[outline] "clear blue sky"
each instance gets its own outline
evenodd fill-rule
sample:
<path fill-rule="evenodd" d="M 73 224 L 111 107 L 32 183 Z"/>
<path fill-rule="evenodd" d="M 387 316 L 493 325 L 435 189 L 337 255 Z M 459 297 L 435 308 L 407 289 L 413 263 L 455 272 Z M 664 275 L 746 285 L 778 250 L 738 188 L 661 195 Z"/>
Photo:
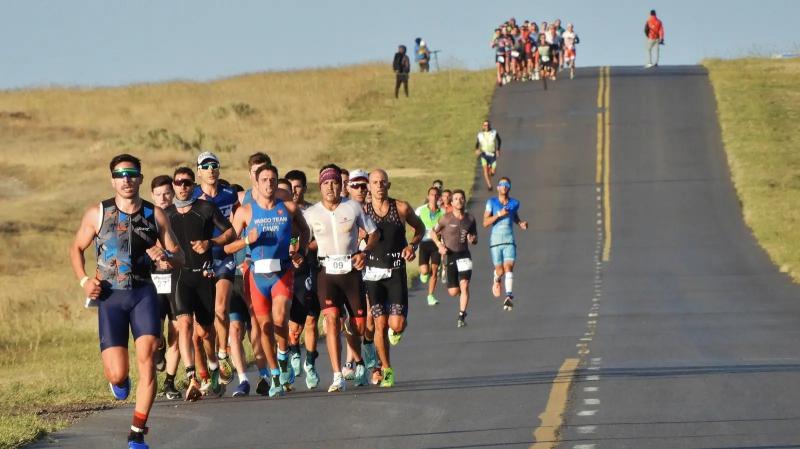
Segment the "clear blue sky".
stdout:
<path fill-rule="evenodd" d="M 800 40 L 796 22 L 800 15 L 800 0 L 650 0 L 553 0 L 548 2 L 524 0 L 412 0 L 393 2 L 361 0 L 315 1 L 153 1 L 89 0 L 83 1 L 3 0 L 0 18 L 0 89 L 50 85 L 115 85 L 176 79 L 206 80 L 247 72 L 341 65 L 369 61 L 389 61 L 398 44 L 412 45 L 414 37 L 421 36 L 435 49 L 442 49 L 441 60 L 445 65 L 472 68 L 489 67 L 493 59 L 487 43 L 495 25 L 510 17 L 550 21 L 557 17 L 574 22 L 580 38 L 579 65 L 638 65 L 644 61 L 643 24 L 651 8 L 656 8 L 665 25 L 667 45 L 662 49 L 663 64 L 693 64 L 705 57 L 737 57 L 756 51 L 764 53 L 797 51 Z"/>

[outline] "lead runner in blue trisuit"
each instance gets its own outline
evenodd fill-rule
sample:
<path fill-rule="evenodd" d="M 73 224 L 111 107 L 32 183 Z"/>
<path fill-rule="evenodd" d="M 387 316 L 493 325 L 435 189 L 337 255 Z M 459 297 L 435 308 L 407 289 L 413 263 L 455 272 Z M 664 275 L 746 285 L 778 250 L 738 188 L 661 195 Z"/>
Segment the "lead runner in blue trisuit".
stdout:
<path fill-rule="evenodd" d="M 505 310 L 511 310 L 513 306 L 513 272 L 516 255 L 516 249 L 513 225 L 518 224 L 523 230 L 527 230 L 529 224 L 518 216 L 520 204 L 518 200 L 510 197 L 511 183 L 509 177 L 502 177 L 497 185 L 497 197 L 487 200 L 484 216 L 483 224 L 486 229 L 491 227 L 489 241 L 490 251 L 494 268 L 494 276 L 492 286 L 492 292 L 495 297 L 501 297 L 501 285 L 504 281 L 506 295 L 503 306 Z"/>

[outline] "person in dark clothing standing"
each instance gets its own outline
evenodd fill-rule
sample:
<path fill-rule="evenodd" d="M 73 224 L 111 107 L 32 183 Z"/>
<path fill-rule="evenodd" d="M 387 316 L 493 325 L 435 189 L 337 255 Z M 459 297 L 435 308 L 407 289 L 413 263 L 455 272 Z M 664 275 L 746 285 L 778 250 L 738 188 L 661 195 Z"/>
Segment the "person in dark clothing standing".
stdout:
<path fill-rule="evenodd" d="M 406 48 L 404 45 L 400 45 L 397 52 L 394 56 L 393 65 L 393 69 L 396 75 L 395 96 L 397 99 L 399 96 L 399 90 L 401 85 L 403 85 L 406 97 L 408 97 L 408 81 L 410 69 L 410 62 L 408 57 L 406 54 Z"/>

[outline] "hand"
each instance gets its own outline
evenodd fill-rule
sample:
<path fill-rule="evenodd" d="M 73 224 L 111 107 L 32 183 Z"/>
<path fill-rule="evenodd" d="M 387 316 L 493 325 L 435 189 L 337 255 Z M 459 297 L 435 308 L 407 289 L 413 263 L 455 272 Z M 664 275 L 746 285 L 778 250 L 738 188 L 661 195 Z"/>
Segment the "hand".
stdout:
<path fill-rule="evenodd" d="M 408 262 L 410 262 L 414 260 L 416 256 L 413 246 L 409 244 L 409 245 L 405 247 L 402 251 L 401 256 L 404 259 Z"/>
<path fill-rule="evenodd" d="M 365 267 L 366 259 L 366 254 L 363 252 L 359 252 L 351 256 L 351 260 L 354 268 L 357 270 L 361 270 Z"/>
<path fill-rule="evenodd" d="M 497 216 L 499 217 L 503 217 L 507 215 L 508 215 L 508 210 L 504 207 L 498 212 Z"/>
<path fill-rule="evenodd" d="M 97 300 L 101 292 L 101 284 L 99 280 L 95 278 L 89 278 L 85 283 L 83 287 L 85 294 L 85 296 L 93 300 Z"/>
<path fill-rule="evenodd" d="M 477 239 L 477 235 L 475 234 L 467 234 L 467 239 L 469 243 L 474 244 L 476 243 Z"/>
<path fill-rule="evenodd" d="M 661 39 L 660 41 L 660 45 L 665 45 L 664 39 Z"/>
<path fill-rule="evenodd" d="M 194 241 L 190 241 L 191 246 L 194 251 L 199 254 L 203 254 L 207 252 L 211 245 L 210 240 L 196 240 Z"/>
<path fill-rule="evenodd" d="M 163 260 L 159 260 L 155 262 L 156 266 L 159 271 L 169 271 L 173 269 L 173 267 L 171 263 L 167 261 Z"/>
<path fill-rule="evenodd" d="M 478 157 L 481 155 L 481 150 L 477 149 L 475 151 L 475 156 Z"/>
<path fill-rule="evenodd" d="M 299 268 L 302 264 L 304 260 L 304 256 L 302 255 L 298 252 L 293 252 L 293 253 L 289 255 L 295 268 Z"/>
<path fill-rule="evenodd" d="M 447 249 L 444 244 L 440 244 L 438 245 L 437 245 L 439 249 L 439 253 L 442 255 L 446 255 L 447 253 Z"/>
<path fill-rule="evenodd" d="M 167 254 L 164 249 L 156 245 L 146 250 L 146 252 L 152 261 L 167 261 Z"/>
<path fill-rule="evenodd" d="M 215 276 L 215 272 L 213 267 L 213 263 L 212 261 L 208 261 L 203 264 L 202 269 L 202 273 L 204 277 L 209 278 L 214 278 Z"/>
<path fill-rule="evenodd" d="M 519 225 L 521 229 L 526 230 L 528 229 L 528 222 L 526 221 L 520 221 Z"/>

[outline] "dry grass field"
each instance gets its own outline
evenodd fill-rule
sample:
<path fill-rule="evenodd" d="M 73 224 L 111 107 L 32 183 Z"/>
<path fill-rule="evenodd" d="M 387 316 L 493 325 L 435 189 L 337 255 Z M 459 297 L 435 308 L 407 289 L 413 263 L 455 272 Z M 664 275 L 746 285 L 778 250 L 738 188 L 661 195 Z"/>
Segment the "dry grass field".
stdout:
<path fill-rule="evenodd" d="M 312 180 L 321 164 L 334 161 L 348 168 L 386 167 L 392 179 L 394 195 L 421 204 L 432 178 L 443 178 L 447 187 L 471 187 L 475 162 L 470 149 L 474 133 L 487 112 L 493 86 L 491 72 L 448 71 L 411 77 L 411 99 L 393 99 L 393 75 L 385 65 L 364 65 L 344 68 L 246 75 L 207 83 L 175 82 L 95 89 L 46 89 L 0 92 L 0 340 L 0 448 L 16 447 L 110 401 L 98 354 L 95 312 L 83 309 L 83 298 L 69 267 L 67 248 L 85 207 L 111 195 L 107 164 L 112 155 L 127 151 L 142 158 L 146 186 L 155 174 L 171 173 L 179 165 L 191 165 L 200 149 L 214 151 L 221 157 L 223 178 L 245 184 L 247 155 L 259 149 L 269 153 L 282 172 L 294 167 L 306 170 Z M 143 197 L 148 198 L 149 188 L 143 188 Z"/>

